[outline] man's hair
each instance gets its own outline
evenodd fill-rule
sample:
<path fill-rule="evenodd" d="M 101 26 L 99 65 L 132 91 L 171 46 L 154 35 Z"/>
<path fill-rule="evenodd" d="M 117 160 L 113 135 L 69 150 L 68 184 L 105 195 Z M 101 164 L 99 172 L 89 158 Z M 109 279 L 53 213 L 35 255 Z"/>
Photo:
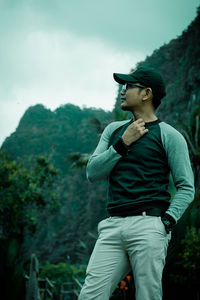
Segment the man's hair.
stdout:
<path fill-rule="evenodd" d="M 152 103 L 155 109 L 156 110 L 161 103 L 161 99 L 157 96 L 154 96 L 153 94 Z"/>
<path fill-rule="evenodd" d="M 156 110 L 161 103 L 161 99 L 159 97 L 152 94 L 152 103 L 155 110 Z M 144 88 L 138 87 L 139 89 L 139 95 L 140 93 Z"/>

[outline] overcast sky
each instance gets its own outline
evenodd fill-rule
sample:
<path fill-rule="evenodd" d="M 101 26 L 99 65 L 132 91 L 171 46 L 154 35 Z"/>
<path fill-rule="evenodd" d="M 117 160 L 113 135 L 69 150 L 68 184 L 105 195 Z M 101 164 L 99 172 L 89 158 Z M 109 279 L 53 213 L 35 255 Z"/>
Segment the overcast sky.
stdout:
<path fill-rule="evenodd" d="M 15 130 L 21 117 L 29 106 L 40 103 L 53 110 L 63 104 L 72 103 L 81 107 L 96 107 L 112 111 L 117 93 L 117 84 L 113 79 L 113 72 L 127 73 L 140 61 L 164 44 L 179 36 L 188 26 L 196 16 L 197 8 L 200 4 L 200 0 L 97 0 L 0 0 L 0 133 L 0 143 Z"/>

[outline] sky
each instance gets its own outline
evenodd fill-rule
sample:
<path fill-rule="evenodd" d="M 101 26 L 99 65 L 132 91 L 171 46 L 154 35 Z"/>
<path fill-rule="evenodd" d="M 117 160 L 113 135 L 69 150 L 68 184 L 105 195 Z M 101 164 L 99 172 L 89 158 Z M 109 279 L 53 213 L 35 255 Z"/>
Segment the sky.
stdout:
<path fill-rule="evenodd" d="M 181 35 L 182 31 L 193 21 L 197 14 L 197 8 L 200 4 L 200 0 L 98 0 L 0 0 L 0 133 L 0 146 L 5 138 L 15 131 L 20 119 L 28 108 L 39 103 L 52 110 L 67 103 L 71 103 L 80 107 L 95 107 L 109 111 L 113 109 L 117 95 L 118 85 L 113 79 L 113 73 L 129 73 L 130 69 L 135 67 L 136 63 L 142 61 L 156 49 Z"/>

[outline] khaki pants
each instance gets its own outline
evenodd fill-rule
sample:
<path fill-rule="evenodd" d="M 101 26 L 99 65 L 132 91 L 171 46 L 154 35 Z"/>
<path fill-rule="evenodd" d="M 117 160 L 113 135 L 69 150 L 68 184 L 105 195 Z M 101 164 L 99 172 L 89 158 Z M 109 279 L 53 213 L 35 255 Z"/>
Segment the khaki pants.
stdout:
<path fill-rule="evenodd" d="M 86 276 L 84 284 L 79 295 L 78 300 L 109 300 L 118 283 L 130 272 L 132 268 L 134 278 L 136 294 L 136 300 L 162 300 L 162 275 L 167 253 L 168 244 L 171 238 L 171 232 L 167 235 L 164 225 L 159 216 L 148 216 L 145 211 L 141 215 L 122 217 L 115 216 L 106 218 L 98 223 L 98 237 L 89 261 L 86 271 Z"/>

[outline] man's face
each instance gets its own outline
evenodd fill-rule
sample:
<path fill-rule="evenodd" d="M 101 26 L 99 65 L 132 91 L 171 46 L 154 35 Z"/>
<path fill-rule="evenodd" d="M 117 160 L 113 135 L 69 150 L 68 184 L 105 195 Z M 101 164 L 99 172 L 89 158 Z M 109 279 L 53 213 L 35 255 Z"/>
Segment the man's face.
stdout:
<path fill-rule="evenodd" d="M 145 90 L 146 89 L 139 90 L 141 89 L 137 86 L 143 86 L 138 82 L 133 84 L 128 85 L 130 84 L 123 85 L 121 93 L 121 109 L 123 110 L 127 110 L 134 111 L 135 108 L 141 107 L 142 103 L 142 97 L 144 96 Z"/>

